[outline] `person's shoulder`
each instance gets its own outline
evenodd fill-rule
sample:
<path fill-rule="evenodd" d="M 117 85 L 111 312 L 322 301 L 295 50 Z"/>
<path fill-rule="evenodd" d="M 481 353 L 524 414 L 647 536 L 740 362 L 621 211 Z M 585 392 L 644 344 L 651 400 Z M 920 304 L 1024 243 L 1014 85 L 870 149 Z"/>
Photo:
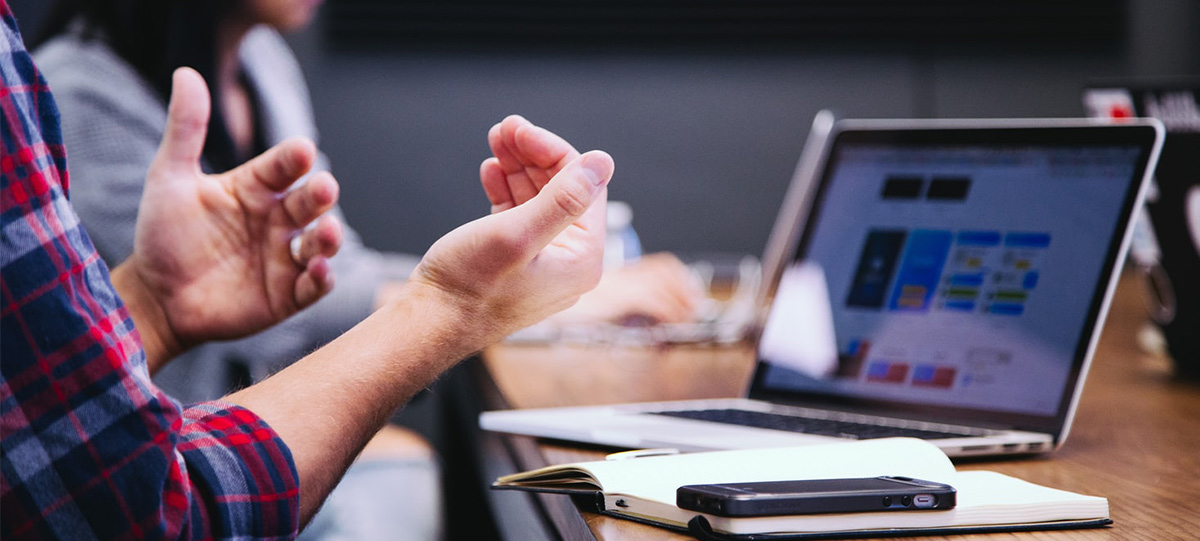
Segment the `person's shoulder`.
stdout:
<path fill-rule="evenodd" d="M 151 115 L 156 119 L 161 115 L 165 120 L 165 106 L 157 94 L 132 66 L 118 55 L 106 42 L 98 38 L 86 38 L 69 33 L 52 38 L 33 52 L 34 60 L 46 79 L 64 115 L 111 114 L 142 116 Z"/>
<path fill-rule="evenodd" d="M 273 144 L 292 136 L 304 136 L 317 140 L 317 135 L 312 110 L 312 106 L 305 79 L 298 61 L 283 37 L 273 29 L 264 25 L 253 28 L 244 38 L 238 54 L 245 73 L 258 93 L 267 140 Z"/>
<path fill-rule="evenodd" d="M 300 70 L 298 62 L 294 54 L 284 38 L 274 29 L 265 25 L 258 25 L 250 30 L 243 39 L 239 52 L 239 58 L 244 65 L 254 69 L 262 69 L 284 73 L 290 76 L 299 76 Z"/>
<path fill-rule="evenodd" d="M 292 56 L 291 50 L 287 43 L 285 38 L 275 29 L 265 24 L 260 24 L 250 29 L 244 37 L 242 48 L 254 50 L 270 50 L 274 55 L 288 56 Z"/>
<path fill-rule="evenodd" d="M 119 80 L 137 77 L 136 71 L 115 52 L 106 42 L 98 38 L 87 38 L 71 33 L 63 33 L 49 40 L 33 51 L 33 57 L 42 72 L 49 78 L 53 76 L 52 85 L 63 86 L 85 80 L 89 80 L 101 83 L 112 80 Z"/>

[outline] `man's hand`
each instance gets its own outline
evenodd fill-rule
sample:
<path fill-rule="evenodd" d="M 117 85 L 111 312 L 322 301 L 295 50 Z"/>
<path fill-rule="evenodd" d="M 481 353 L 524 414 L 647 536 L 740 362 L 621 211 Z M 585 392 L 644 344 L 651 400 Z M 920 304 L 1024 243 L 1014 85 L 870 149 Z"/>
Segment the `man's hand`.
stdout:
<path fill-rule="evenodd" d="M 582 293 L 594 288 L 601 276 L 605 228 L 606 186 L 613 173 L 613 161 L 605 152 L 595 151 L 581 155 L 563 139 L 514 115 L 492 129 L 488 138 L 496 157 L 487 159 L 481 167 L 481 178 L 494 214 L 461 226 L 434 243 L 410 278 L 410 283 L 437 291 L 445 304 L 452 305 L 469 320 L 471 328 L 482 332 L 473 345 L 480 347 L 572 305 Z"/>
<path fill-rule="evenodd" d="M 644 319 L 652 323 L 678 323 L 692 320 L 703 293 L 695 284 L 686 267 L 674 256 L 666 253 L 649 256 L 629 267 L 606 272 L 596 288 L 584 295 L 576 305 L 552 318 L 556 324 L 619 323 L 629 319 Z M 564 167 L 580 155 L 568 142 L 514 114 L 492 127 L 488 135 L 489 145 L 494 155 L 481 165 L 480 176 L 494 213 L 503 211 L 531 200 Z"/>
<path fill-rule="evenodd" d="M 548 322 L 559 325 L 609 323 L 646 325 L 683 323 L 695 321 L 699 307 L 706 297 L 702 284 L 677 257 L 669 253 L 656 253 L 644 256 L 635 262 L 618 268 L 606 270 L 597 287 L 582 296 L 574 306 L 551 317 Z"/>
<path fill-rule="evenodd" d="M 302 186 L 289 192 L 288 188 L 311 168 L 316 152 L 311 140 L 287 140 L 236 169 L 220 175 L 204 175 L 199 165 L 210 111 L 209 91 L 196 71 L 184 67 L 175 72 L 166 133 L 147 177 L 136 228 L 134 254 L 113 272 L 113 279 L 130 308 L 146 345 L 152 371 L 168 358 L 202 341 L 240 337 L 273 325 L 319 299 L 334 286 L 328 259 L 341 247 L 342 231 L 338 220 L 322 215 L 336 203 L 339 185 L 329 173 L 316 173 Z M 297 249 L 289 249 L 294 237 L 299 237 Z"/>

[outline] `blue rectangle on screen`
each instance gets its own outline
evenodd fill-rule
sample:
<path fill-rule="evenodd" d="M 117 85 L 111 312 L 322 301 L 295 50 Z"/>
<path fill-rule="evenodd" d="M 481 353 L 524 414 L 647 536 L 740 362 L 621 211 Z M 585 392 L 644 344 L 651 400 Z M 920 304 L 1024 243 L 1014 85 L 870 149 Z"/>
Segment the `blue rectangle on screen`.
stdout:
<path fill-rule="evenodd" d="M 995 231 L 963 231 L 958 233 L 957 238 L 958 245 L 979 246 L 996 246 L 1000 244 L 1001 234 Z"/>
<path fill-rule="evenodd" d="M 1039 280 L 1039 271 L 1028 271 L 1023 280 L 1023 288 L 1028 290 L 1035 288 Z"/>
<path fill-rule="evenodd" d="M 893 310 L 914 311 L 924 311 L 928 309 L 930 300 L 940 281 L 943 268 L 953 240 L 953 235 L 950 231 L 927 230 L 918 230 L 911 233 L 902 259 L 889 302 L 889 308 Z"/>
<path fill-rule="evenodd" d="M 869 378 L 877 379 L 881 379 L 887 376 L 889 369 L 889 364 L 885 362 L 874 362 L 869 365 L 867 373 Z"/>
<path fill-rule="evenodd" d="M 1023 248 L 1045 248 L 1049 246 L 1051 238 L 1050 234 L 1042 233 L 1008 233 L 1005 238 L 1005 245 L 1010 247 Z"/>
<path fill-rule="evenodd" d="M 933 381 L 936 371 L 936 367 L 931 365 L 919 365 L 914 369 L 912 379 L 914 383 L 921 382 L 929 382 Z"/>
<path fill-rule="evenodd" d="M 1018 316 L 1024 313 L 1024 304 L 1000 303 L 989 305 L 988 312 L 1001 315 L 1007 315 Z"/>
<path fill-rule="evenodd" d="M 982 286 L 984 282 L 984 275 L 981 273 L 976 273 L 972 274 L 955 274 L 950 277 L 950 285 L 953 286 L 978 287 Z"/>

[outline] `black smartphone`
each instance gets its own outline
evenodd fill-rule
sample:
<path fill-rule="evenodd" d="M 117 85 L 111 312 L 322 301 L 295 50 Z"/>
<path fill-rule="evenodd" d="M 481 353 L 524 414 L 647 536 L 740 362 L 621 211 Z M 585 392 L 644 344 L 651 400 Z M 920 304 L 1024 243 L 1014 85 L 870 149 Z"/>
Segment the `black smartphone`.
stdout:
<path fill-rule="evenodd" d="M 956 491 L 950 485 L 905 477 L 886 476 L 871 478 L 851 478 L 687 485 L 677 488 L 677 505 L 683 509 L 730 517 L 771 516 L 805 514 L 916 510 L 941 510 L 953 508 L 956 503 Z"/>

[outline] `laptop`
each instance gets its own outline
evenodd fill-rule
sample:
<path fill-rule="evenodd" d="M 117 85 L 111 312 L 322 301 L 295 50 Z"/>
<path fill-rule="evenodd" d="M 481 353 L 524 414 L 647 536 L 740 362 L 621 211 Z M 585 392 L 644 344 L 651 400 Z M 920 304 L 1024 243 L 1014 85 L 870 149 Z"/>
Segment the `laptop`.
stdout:
<path fill-rule="evenodd" d="M 925 438 L 952 456 L 1034 453 L 1055 450 L 1066 438 L 1131 235 L 1131 226 L 1162 144 L 1163 128 L 1159 121 L 1035 120 L 845 120 L 829 123 L 817 119 L 813 131 L 820 148 L 803 154 L 765 255 L 769 302 L 757 339 L 757 366 L 746 398 L 484 412 L 479 420 L 483 429 L 627 448 L 671 448 L 688 451 L 800 445 L 847 439 L 907 436 Z"/>

